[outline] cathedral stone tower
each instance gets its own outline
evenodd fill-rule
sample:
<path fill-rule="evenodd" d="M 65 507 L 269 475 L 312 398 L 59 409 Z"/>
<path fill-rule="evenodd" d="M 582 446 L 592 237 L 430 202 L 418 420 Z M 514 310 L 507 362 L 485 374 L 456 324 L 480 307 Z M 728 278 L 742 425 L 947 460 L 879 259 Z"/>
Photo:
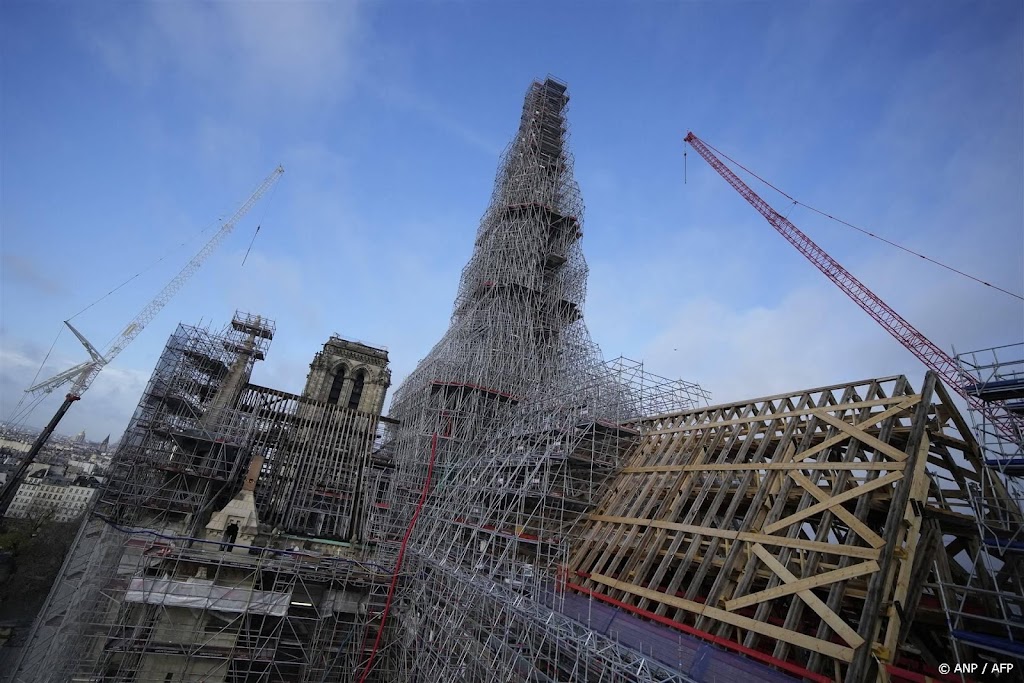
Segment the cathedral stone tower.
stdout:
<path fill-rule="evenodd" d="M 317 353 L 311 364 L 303 396 L 363 412 L 378 414 L 382 411 L 386 392 L 390 384 L 390 371 L 388 367 L 388 354 L 386 350 L 372 347 L 361 342 L 346 340 L 334 335 L 326 342 L 322 351 Z"/>

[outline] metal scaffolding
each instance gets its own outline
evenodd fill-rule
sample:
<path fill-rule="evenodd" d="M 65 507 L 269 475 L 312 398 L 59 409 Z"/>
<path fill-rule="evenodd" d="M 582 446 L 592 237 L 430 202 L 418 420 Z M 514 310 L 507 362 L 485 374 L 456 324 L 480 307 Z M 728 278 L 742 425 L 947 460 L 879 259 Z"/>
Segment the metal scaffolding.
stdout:
<path fill-rule="evenodd" d="M 930 373 L 919 393 L 901 375 L 710 407 L 708 394 L 696 384 L 658 377 L 628 358 L 605 361 L 582 320 L 588 271 L 581 248 L 583 208 L 568 148 L 566 85 L 550 78 L 529 86 L 517 135 L 502 156 L 493 194 L 459 285 L 449 329 L 396 391 L 390 418 L 378 415 L 390 378 L 385 351 L 334 337 L 315 359 L 303 396 L 251 384 L 251 370 L 267 351 L 275 326 L 259 317 L 239 313 L 224 331 L 181 325 L 167 344 L 114 458 L 112 475 L 83 524 L 12 680 L 18 683 L 70 681 L 269 683 L 383 682 L 792 680 L 790 674 L 817 681 L 928 676 L 951 643 L 944 616 L 957 612 L 962 621 L 1001 611 L 978 631 L 1019 646 L 1019 608 L 999 592 L 1021 595 L 1019 565 L 1011 562 L 1022 524 L 1011 503 L 1014 454 L 988 447 L 990 465 L 940 382 Z"/>
<path fill-rule="evenodd" d="M 1024 663 L 1024 511 L 1024 443 L 1011 440 L 990 422 L 985 412 L 971 408 L 970 416 L 983 453 L 985 469 L 977 479 L 969 483 L 970 509 L 964 512 L 972 515 L 977 525 L 979 542 L 966 549 L 961 561 L 966 579 L 957 585 L 944 585 L 944 604 L 961 661 L 973 660 L 980 656 L 998 661 L 1008 656 L 1017 658 L 1019 666 Z M 957 359 L 966 377 L 971 377 L 966 390 L 989 404 L 997 404 L 1012 414 L 1024 415 L 1024 343 L 958 354 Z"/>
<path fill-rule="evenodd" d="M 288 534 L 335 541 L 362 541 L 365 511 L 362 499 L 370 451 L 376 435 L 378 415 L 360 412 L 306 397 L 250 384 L 242 393 L 238 410 L 258 421 L 259 427 L 252 450 L 263 458 L 259 485 L 254 492 L 262 523 Z"/>
<path fill-rule="evenodd" d="M 654 377 L 639 364 L 625 359 L 604 363 L 582 320 L 587 268 L 580 246 L 583 208 L 567 148 L 566 86 L 550 78 L 528 89 L 518 134 L 503 155 L 490 204 L 478 230 L 473 255 L 463 271 L 449 330 L 395 393 L 391 417 L 395 419 L 375 460 L 371 523 L 380 561 L 418 578 L 391 586 L 384 617 L 394 623 L 397 641 L 382 642 L 363 675 L 378 680 L 682 680 L 686 678 L 562 614 L 561 582 L 573 526 L 595 503 L 639 433 L 623 424 L 644 414 L 693 407 L 708 397 L 697 385 Z"/>
<path fill-rule="evenodd" d="M 248 314 L 237 314 L 228 328 L 218 333 L 202 328 L 180 325 L 165 347 L 115 456 L 108 483 L 99 499 L 98 512 L 117 523 L 158 528 L 196 537 L 211 512 L 223 506 L 231 496 L 230 483 L 237 482 L 247 466 L 247 452 L 257 435 L 257 423 L 237 407 L 239 397 L 251 374 L 255 361 L 263 359 L 275 332 L 273 323 Z"/>
<path fill-rule="evenodd" d="M 349 680 L 364 662 L 374 632 L 367 615 L 380 611 L 379 596 L 394 572 L 365 560 L 363 491 L 379 416 L 248 383 L 254 362 L 263 359 L 274 333 L 274 324 L 257 316 L 238 314 L 224 331 L 181 325 L 168 341 L 116 454 L 110 478 L 85 522 L 36 625 L 13 680 L 20 681 L 229 681 L 233 682 Z"/>

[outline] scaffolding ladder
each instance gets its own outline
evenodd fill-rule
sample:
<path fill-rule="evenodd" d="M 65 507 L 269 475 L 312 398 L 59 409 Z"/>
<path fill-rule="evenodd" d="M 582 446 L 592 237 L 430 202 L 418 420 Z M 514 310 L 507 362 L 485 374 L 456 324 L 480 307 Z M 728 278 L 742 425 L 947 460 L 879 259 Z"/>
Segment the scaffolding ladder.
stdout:
<path fill-rule="evenodd" d="M 983 412 L 972 407 L 970 413 L 985 465 L 977 481 L 969 484 L 972 512 L 978 528 L 978 542 L 965 550 L 967 581 L 960 586 L 944 585 L 942 595 L 954 646 L 962 661 L 968 661 L 972 652 L 1000 658 L 1011 657 L 1024 662 L 1024 508 L 1024 444 L 1007 439 L 986 417 Z M 1000 402 L 1005 410 L 1024 414 L 1024 343 L 957 354 L 957 360 L 964 375 L 971 378 L 965 387 L 970 394 L 988 402 Z"/>

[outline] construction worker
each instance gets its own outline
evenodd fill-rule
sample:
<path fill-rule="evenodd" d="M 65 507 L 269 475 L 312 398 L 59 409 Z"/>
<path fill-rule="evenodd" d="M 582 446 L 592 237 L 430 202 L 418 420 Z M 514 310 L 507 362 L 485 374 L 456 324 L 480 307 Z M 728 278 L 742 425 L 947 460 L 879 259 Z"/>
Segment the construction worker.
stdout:
<path fill-rule="evenodd" d="M 232 521 L 225 530 L 225 536 L 226 544 L 221 546 L 224 550 L 228 545 L 232 545 L 235 543 L 239 529 L 238 524 L 234 521 Z"/>

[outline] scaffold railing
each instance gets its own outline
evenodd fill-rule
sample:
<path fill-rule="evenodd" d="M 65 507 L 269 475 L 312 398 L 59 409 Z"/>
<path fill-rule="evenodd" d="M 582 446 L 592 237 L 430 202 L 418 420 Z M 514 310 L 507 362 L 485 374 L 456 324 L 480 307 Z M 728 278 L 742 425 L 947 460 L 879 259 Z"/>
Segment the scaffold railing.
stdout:
<path fill-rule="evenodd" d="M 968 549 L 962 562 L 966 580 L 960 585 L 944 585 L 943 605 L 959 651 L 967 658 L 974 652 L 984 656 L 1013 657 L 1024 663 L 1024 480 L 1024 443 L 1010 440 L 1004 431 L 991 423 L 988 412 L 971 405 L 970 416 L 986 468 L 977 481 L 969 483 L 971 513 L 978 527 L 980 541 L 977 547 Z M 997 402 L 1004 411 L 1024 415 L 1024 342 L 957 354 L 957 358 L 969 393 L 985 402 Z"/>

